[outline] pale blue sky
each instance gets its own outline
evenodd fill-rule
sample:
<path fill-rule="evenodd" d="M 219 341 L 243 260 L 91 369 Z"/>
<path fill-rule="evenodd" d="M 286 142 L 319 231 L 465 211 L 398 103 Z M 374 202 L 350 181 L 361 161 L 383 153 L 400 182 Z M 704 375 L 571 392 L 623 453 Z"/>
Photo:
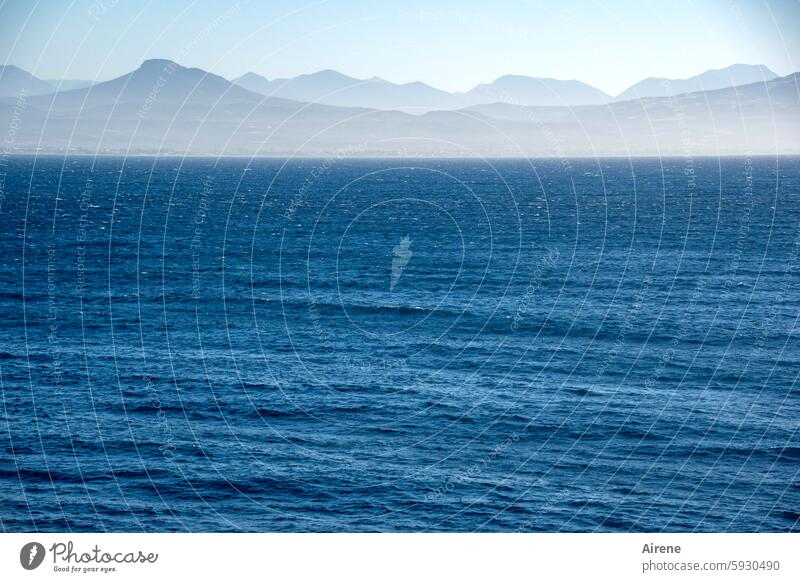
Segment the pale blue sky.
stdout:
<path fill-rule="evenodd" d="M 686 77 L 734 63 L 765 64 L 781 75 L 800 70 L 800 2 L 796 0 L 678 0 L 656 3 L 629 0 L 587 1 L 398 1 L 243 1 L 239 2 L 150 0 L 0 0 L 0 61 L 20 66 L 43 78 L 108 79 L 135 68 L 146 58 L 168 58 L 231 78 L 251 70 L 273 79 L 330 68 L 358 77 L 379 76 L 398 83 L 419 80 L 447 90 L 464 90 L 507 73 L 579 79 L 615 95 L 644 76 Z"/>

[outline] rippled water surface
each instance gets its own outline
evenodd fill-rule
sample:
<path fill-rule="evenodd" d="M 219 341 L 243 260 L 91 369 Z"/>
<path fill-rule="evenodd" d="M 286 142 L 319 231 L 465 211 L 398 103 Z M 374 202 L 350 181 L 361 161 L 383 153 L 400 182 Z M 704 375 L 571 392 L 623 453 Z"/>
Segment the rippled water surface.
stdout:
<path fill-rule="evenodd" d="M 800 353 L 797 324 L 800 199 L 800 159 L 539 160 L 535 161 L 158 159 L 15 157 L 6 165 L 2 199 L 0 361 L 2 404 L 0 428 L 0 521 L 4 530 L 246 531 L 797 531 L 800 505 Z"/>

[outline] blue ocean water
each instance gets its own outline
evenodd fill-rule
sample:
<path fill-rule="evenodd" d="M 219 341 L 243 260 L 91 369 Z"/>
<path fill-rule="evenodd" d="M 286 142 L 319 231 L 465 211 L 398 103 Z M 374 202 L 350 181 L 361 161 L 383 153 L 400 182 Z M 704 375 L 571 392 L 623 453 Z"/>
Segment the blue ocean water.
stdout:
<path fill-rule="evenodd" d="M 5 531 L 782 531 L 800 530 L 800 371 L 798 261 L 800 250 L 800 159 L 788 158 L 537 160 L 285 160 L 53 157 L 10 157 L 3 169 L 0 352 L 0 524 Z"/>

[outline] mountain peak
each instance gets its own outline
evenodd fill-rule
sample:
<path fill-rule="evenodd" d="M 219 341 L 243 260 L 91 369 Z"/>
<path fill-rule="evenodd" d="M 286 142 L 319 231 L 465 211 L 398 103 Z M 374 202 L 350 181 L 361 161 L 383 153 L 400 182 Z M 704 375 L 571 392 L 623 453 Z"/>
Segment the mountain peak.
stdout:
<path fill-rule="evenodd" d="M 359 80 L 332 69 L 325 69 L 305 75 L 301 75 L 297 78 L 303 77 L 326 81 L 342 81 L 351 82 L 355 81 L 358 82 Z"/>
<path fill-rule="evenodd" d="M 143 61 L 138 70 L 149 70 L 164 69 L 168 68 L 173 69 L 180 69 L 185 68 L 173 61 L 168 59 L 160 59 L 156 58 L 154 59 L 148 59 Z"/>
<path fill-rule="evenodd" d="M 618 95 L 615 100 L 620 101 L 641 98 L 666 97 L 686 93 L 708 91 L 748 84 L 758 82 L 765 82 L 779 77 L 765 65 L 753 65 L 737 63 L 733 65 L 719 69 L 710 69 L 698 75 L 683 79 L 672 79 L 661 77 L 649 77 L 633 85 Z"/>
<path fill-rule="evenodd" d="M 499 77 L 493 81 L 493 83 L 512 82 L 526 82 L 551 81 L 555 79 L 539 77 L 533 77 L 525 75 L 510 74 L 506 74 Z"/>
<path fill-rule="evenodd" d="M 774 72 L 764 65 L 758 65 L 738 63 L 719 69 L 713 69 L 706 72 L 734 72 L 751 71 L 764 73 L 770 75 L 775 75 Z"/>
<path fill-rule="evenodd" d="M 0 65 L 0 75 L 5 71 L 16 73 L 22 73 L 27 75 L 31 74 L 25 71 L 17 66 L 8 64 L 9 65 Z"/>
<path fill-rule="evenodd" d="M 500 102 L 509 101 L 522 105 L 535 106 L 572 106 L 604 104 L 610 100 L 610 96 L 592 86 L 577 80 L 562 80 L 550 78 L 508 74 L 499 77 L 489 84 L 478 85 L 465 95 L 476 103 L 488 103 L 487 99 Z"/>
<path fill-rule="evenodd" d="M 270 81 L 265 77 L 253 72 L 248 72 L 234 80 L 238 83 L 238 82 L 242 81 L 246 82 L 253 81 Z"/>
<path fill-rule="evenodd" d="M 27 71 L 17 66 L 8 64 L 9 65 L 0 65 L 0 98 L 5 97 L 31 96 L 51 93 L 56 90 L 51 84 L 38 78 Z"/>

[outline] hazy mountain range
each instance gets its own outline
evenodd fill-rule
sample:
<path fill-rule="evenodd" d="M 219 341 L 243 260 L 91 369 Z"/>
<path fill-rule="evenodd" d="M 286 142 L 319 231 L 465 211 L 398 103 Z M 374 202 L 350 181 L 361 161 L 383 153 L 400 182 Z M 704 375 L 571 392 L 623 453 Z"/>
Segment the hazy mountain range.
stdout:
<path fill-rule="evenodd" d="M 726 68 L 708 71 L 688 79 L 679 80 L 663 78 L 648 78 L 635 84 L 617 96 L 617 100 L 623 100 L 650 97 L 661 97 L 701 91 L 708 91 L 759 82 L 765 82 L 777 78 L 776 74 L 763 65 L 749 65 L 737 64 Z"/>
<path fill-rule="evenodd" d="M 502 101 L 535 106 L 571 106 L 604 104 L 613 101 L 612 97 L 589 85 L 578 81 L 507 75 L 487 84 L 481 84 L 466 92 L 447 93 L 420 82 L 397 84 L 375 77 L 371 79 L 356 79 L 331 70 L 325 70 L 313 74 L 303 75 L 290 79 L 269 80 L 254 73 L 249 73 L 233 81 L 240 86 L 266 96 L 273 96 L 299 101 L 339 106 L 350 106 L 423 113 L 428 111 L 458 109 L 474 105 Z"/>
<path fill-rule="evenodd" d="M 572 80 L 560 80 L 548 78 L 538 78 L 515 75 L 505 75 L 488 84 L 482 84 L 461 95 L 472 105 L 499 102 L 511 102 L 519 105 L 534 106 L 566 106 L 599 105 L 607 103 L 613 100 L 611 96 L 583 82 Z"/>
<path fill-rule="evenodd" d="M 645 80 L 614 98 L 584 83 L 508 75 L 464 93 L 447 93 L 421 83 L 396 84 L 380 79 L 359 80 L 331 71 L 271 81 L 251 73 L 232 82 L 200 69 L 186 68 L 167 60 L 147 60 L 136 70 L 109 81 L 53 92 L 46 89 L 48 83 L 12 66 L 3 67 L 0 80 L 0 131 L 9 128 L 6 150 L 63 152 L 276 155 L 324 156 L 340 153 L 387 156 L 525 156 L 753 154 L 800 153 L 800 82 L 797 74 L 779 78 L 764 67 L 737 66 L 681 81 Z M 645 93 L 645 98 L 629 98 L 633 92 Z M 685 86 L 690 92 L 675 93 Z"/>
<path fill-rule="evenodd" d="M 435 110 L 458 109 L 475 105 L 500 102 L 529 106 L 569 106 L 598 105 L 637 98 L 669 96 L 692 92 L 713 90 L 775 79 L 777 75 L 765 66 L 736 64 L 723 69 L 709 71 L 688 79 L 649 78 L 638 82 L 615 97 L 585 83 L 574 80 L 563 80 L 516 75 L 505 75 L 490 83 L 479 84 L 467 92 L 446 92 L 420 82 L 397 84 L 375 77 L 368 79 L 357 79 L 332 70 L 325 70 L 292 78 L 269 79 L 251 72 L 232 81 L 241 87 L 261 95 L 338 106 L 408 111 L 418 113 Z M 42 80 L 15 66 L 0 67 L 0 97 L 16 96 L 24 89 L 27 95 L 34 96 L 89 87 L 93 82 L 82 80 Z M 144 62 L 148 66 L 162 66 L 169 61 L 155 59 Z"/>
<path fill-rule="evenodd" d="M 513 103 L 525 106 L 569 106 L 600 105 L 612 102 L 645 97 L 660 97 L 692 92 L 712 90 L 774 79 L 777 75 L 764 66 L 738 64 L 724 69 L 708 71 L 698 76 L 683 80 L 656 78 L 645 79 L 614 97 L 588 84 L 574 80 L 563 80 L 515 75 L 505 75 L 490 83 L 480 84 L 466 92 L 449 93 L 419 82 L 403 84 L 395 84 L 377 77 L 369 79 L 356 79 L 329 69 L 288 79 L 269 79 L 251 72 L 233 80 L 240 86 L 262 95 L 339 106 L 349 106 L 397 110 L 418 113 L 435 110 L 458 109 L 475 105 L 499 102 Z"/>
<path fill-rule="evenodd" d="M 28 95 L 38 95 L 52 93 L 56 91 L 73 89 L 90 86 L 93 82 L 82 80 L 43 80 L 38 78 L 18 67 L 12 65 L 0 66 L 0 97 L 11 97 L 16 96 L 23 92 Z"/>
<path fill-rule="evenodd" d="M 314 102 L 328 105 L 364 107 L 378 109 L 403 110 L 413 112 L 421 112 L 439 109 L 453 109 L 464 105 L 456 95 L 439 90 L 420 82 L 397 84 L 375 77 L 371 79 L 363 80 L 347 76 L 332 70 L 324 70 L 316 73 L 303 75 L 290 79 L 276 79 L 271 81 L 254 73 L 249 73 L 233 81 L 238 85 L 249 90 L 263 95 L 305 102 Z"/>
<path fill-rule="evenodd" d="M 154 59 L 145 61 L 138 69 L 120 77 L 86 87 L 30 97 L 29 101 L 32 105 L 58 111 L 124 106 L 135 103 L 145 112 L 155 102 L 184 104 L 188 106 L 195 104 L 222 104 L 230 102 L 255 101 L 262 100 L 263 96 L 255 94 L 240 87 L 221 77 L 196 68 L 184 68 L 169 60 Z"/>

